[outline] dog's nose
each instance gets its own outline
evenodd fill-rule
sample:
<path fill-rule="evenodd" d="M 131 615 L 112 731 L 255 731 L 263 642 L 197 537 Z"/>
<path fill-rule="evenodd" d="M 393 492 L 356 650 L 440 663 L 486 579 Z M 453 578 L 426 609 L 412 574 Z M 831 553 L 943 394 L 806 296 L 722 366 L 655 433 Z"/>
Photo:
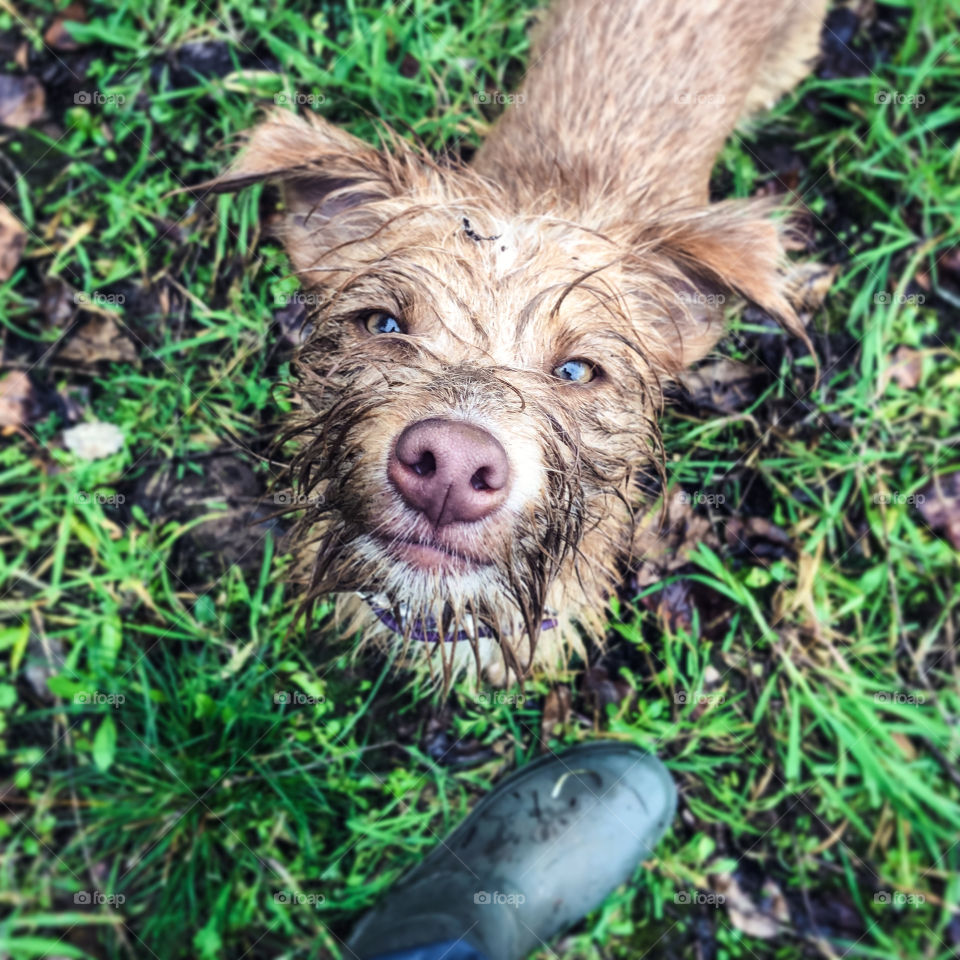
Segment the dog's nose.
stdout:
<path fill-rule="evenodd" d="M 435 526 L 480 520 L 495 511 L 506 499 L 509 489 L 510 470 L 505 451 L 496 438 L 485 429 L 467 422 L 433 418 L 410 424 L 398 437 L 388 467 L 388 474 L 404 499 L 411 507 L 427 516 Z"/>

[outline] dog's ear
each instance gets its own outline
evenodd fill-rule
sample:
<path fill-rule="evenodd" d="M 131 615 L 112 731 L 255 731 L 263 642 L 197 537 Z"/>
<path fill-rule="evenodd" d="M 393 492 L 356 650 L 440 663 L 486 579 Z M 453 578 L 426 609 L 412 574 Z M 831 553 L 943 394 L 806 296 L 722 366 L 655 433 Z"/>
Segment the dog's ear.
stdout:
<path fill-rule="evenodd" d="M 399 195 L 409 190 L 409 176 L 417 159 L 409 149 L 398 155 L 378 150 L 313 114 L 308 121 L 286 111 L 277 110 L 246 135 L 246 144 L 233 164 L 220 176 L 190 189 L 193 193 L 232 192 L 261 181 L 280 184 L 285 209 L 276 227 L 297 272 L 308 272 L 326 250 L 375 230 L 382 218 L 370 205 Z"/>
<path fill-rule="evenodd" d="M 714 204 L 696 211 L 672 215 L 652 226 L 639 239 L 647 249 L 653 248 L 679 269 L 679 280 L 673 284 L 678 305 L 671 313 L 678 366 L 684 367 L 704 357 L 723 335 L 722 306 L 729 294 L 738 295 L 759 306 L 780 322 L 789 332 L 803 340 L 812 352 L 812 345 L 788 295 L 790 287 L 786 250 L 797 245 L 787 219 L 775 219 L 776 203 L 765 200 L 733 200 Z"/>

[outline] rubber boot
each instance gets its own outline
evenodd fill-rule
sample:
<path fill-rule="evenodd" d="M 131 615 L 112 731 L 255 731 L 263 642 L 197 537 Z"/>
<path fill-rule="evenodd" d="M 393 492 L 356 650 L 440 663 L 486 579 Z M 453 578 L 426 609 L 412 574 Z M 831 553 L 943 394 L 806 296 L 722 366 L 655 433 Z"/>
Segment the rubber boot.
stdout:
<path fill-rule="evenodd" d="M 647 858 L 673 819 L 677 792 L 668 771 L 656 757 L 614 741 L 594 741 L 531 762 L 501 781 L 475 808 L 453 833 L 392 887 L 381 903 L 362 918 L 348 942 L 349 950 L 364 960 L 398 954 L 412 958 L 417 955 L 413 948 L 444 943 L 451 952 L 446 956 L 469 957 L 473 951 L 490 960 L 520 960 L 597 907 L 613 889 L 630 879 L 641 861 Z"/>

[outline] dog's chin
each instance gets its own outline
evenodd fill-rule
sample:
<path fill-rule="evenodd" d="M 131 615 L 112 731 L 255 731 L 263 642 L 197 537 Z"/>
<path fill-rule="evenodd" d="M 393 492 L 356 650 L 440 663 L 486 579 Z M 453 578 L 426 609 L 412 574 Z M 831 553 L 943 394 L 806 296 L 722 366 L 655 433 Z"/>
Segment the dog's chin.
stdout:
<path fill-rule="evenodd" d="M 376 541 L 388 557 L 405 565 L 414 572 L 455 576 L 471 574 L 492 566 L 493 562 L 491 558 L 451 547 L 435 541 L 384 537 L 375 537 Z"/>

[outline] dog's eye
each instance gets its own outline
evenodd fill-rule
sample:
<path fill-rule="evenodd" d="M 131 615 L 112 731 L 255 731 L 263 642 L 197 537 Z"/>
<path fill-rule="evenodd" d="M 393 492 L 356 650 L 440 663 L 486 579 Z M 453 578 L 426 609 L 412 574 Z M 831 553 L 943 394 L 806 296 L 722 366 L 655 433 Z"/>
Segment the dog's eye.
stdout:
<path fill-rule="evenodd" d="M 405 333 L 404 326 L 398 318 L 384 311 L 376 311 L 368 314 L 363 320 L 363 324 L 368 332 L 374 335 L 382 334 Z"/>
<path fill-rule="evenodd" d="M 597 373 L 597 368 L 587 360 L 577 358 L 566 361 L 552 370 L 556 377 L 565 381 L 581 384 L 587 383 L 594 379 Z"/>

